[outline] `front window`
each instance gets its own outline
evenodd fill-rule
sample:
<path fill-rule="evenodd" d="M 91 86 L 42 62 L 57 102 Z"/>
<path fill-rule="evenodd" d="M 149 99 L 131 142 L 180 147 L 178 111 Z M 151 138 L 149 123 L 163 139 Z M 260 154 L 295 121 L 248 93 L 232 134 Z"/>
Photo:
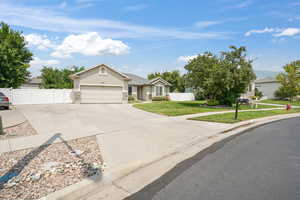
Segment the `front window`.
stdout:
<path fill-rule="evenodd" d="M 99 73 L 101 75 L 106 75 L 106 69 L 103 67 L 101 67 Z"/>
<path fill-rule="evenodd" d="M 128 89 L 128 95 L 132 95 L 132 86 L 129 86 Z"/>
<path fill-rule="evenodd" d="M 161 86 L 156 86 L 156 96 L 162 96 L 163 94 L 163 87 Z"/>

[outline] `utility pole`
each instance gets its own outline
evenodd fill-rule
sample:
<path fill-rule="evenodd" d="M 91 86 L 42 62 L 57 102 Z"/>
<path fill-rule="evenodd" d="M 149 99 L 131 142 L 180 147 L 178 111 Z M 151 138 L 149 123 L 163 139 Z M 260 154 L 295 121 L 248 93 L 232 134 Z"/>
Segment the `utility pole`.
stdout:
<path fill-rule="evenodd" d="M 238 116 L 238 112 L 239 102 L 239 98 L 236 99 L 235 113 L 235 120 L 237 120 Z"/>

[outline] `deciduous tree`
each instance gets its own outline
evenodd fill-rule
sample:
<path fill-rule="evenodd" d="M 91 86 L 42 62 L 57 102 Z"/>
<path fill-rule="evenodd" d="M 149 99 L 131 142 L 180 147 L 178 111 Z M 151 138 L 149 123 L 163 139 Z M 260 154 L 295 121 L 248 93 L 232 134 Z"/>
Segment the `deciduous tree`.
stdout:
<path fill-rule="evenodd" d="M 42 81 L 41 86 L 42 88 L 51 89 L 74 88 L 73 87 L 73 82 L 69 77 L 70 75 L 83 70 L 85 68 L 83 67 L 78 67 L 74 66 L 70 68 L 66 68 L 62 69 L 49 67 L 44 66 L 42 70 L 40 71 L 42 72 L 41 77 Z"/>
<path fill-rule="evenodd" d="M 187 82 L 189 86 L 195 89 L 201 89 L 206 99 L 211 100 L 216 100 L 222 104 L 228 105 L 232 105 L 240 95 L 246 91 L 249 85 L 256 77 L 252 67 L 252 61 L 246 58 L 246 47 L 241 47 L 229 46 L 230 50 L 217 55 L 210 52 L 207 52 L 190 61 L 185 67 L 187 71 Z"/>
<path fill-rule="evenodd" d="M 290 63 L 284 66 L 284 72 L 280 73 L 276 78 L 278 80 L 281 85 L 275 93 L 275 96 L 281 98 L 289 98 L 291 102 L 292 101 L 300 94 L 300 60 L 298 60 Z"/>
<path fill-rule="evenodd" d="M 0 25 L 0 87 L 5 88 L 10 88 L 8 87 L 16 88 L 23 84 L 29 78 L 30 72 L 28 71 L 29 63 L 32 59 L 32 53 L 28 49 L 24 38 L 20 32 L 12 30 L 7 24 L 1 22 Z"/>

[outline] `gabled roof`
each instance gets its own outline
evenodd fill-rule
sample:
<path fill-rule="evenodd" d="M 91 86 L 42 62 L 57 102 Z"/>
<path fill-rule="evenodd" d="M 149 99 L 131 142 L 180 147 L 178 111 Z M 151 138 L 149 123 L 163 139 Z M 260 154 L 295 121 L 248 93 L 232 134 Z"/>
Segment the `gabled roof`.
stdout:
<path fill-rule="evenodd" d="M 277 78 L 273 78 L 269 77 L 268 78 L 264 78 L 255 80 L 255 83 L 268 83 L 279 82 L 275 79 Z"/>
<path fill-rule="evenodd" d="M 100 65 L 99 65 L 83 70 L 74 74 L 70 75 L 70 79 L 71 77 L 72 79 L 77 77 L 80 76 L 80 75 L 85 73 L 96 68 L 105 67 L 115 72 L 121 76 L 128 80 L 130 80 L 130 78 L 126 75 L 106 65 L 102 64 Z"/>
<path fill-rule="evenodd" d="M 36 77 L 32 77 L 34 78 L 29 79 L 27 83 L 26 81 L 26 84 L 41 84 L 42 80 L 43 79 Z"/>
<path fill-rule="evenodd" d="M 171 84 L 165 80 L 160 77 L 156 77 L 158 78 L 151 79 L 149 82 L 150 84 L 154 84 L 160 81 L 166 85 L 171 86 Z"/>
<path fill-rule="evenodd" d="M 149 85 L 149 81 L 146 79 L 137 75 L 130 73 L 122 73 L 124 74 L 130 78 L 130 81 L 127 83 L 130 85 Z"/>

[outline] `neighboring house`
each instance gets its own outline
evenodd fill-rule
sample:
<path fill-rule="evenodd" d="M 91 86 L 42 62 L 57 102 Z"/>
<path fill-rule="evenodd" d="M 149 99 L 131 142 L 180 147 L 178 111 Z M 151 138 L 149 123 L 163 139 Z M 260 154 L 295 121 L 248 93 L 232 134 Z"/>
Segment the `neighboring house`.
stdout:
<path fill-rule="evenodd" d="M 132 95 L 141 100 L 150 100 L 154 96 L 163 96 L 168 94 L 170 84 L 164 80 L 160 78 L 158 78 L 148 81 L 147 80 L 135 75 L 122 73 L 106 65 L 102 64 L 79 72 L 70 76 L 70 77 L 74 82 L 74 89 L 75 103 L 126 103 L 128 100 L 128 96 Z"/>
<path fill-rule="evenodd" d="M 243 94 L 242 94 L 240 98 L 251 99 L 254 95 L 255 97 L 255 83 L 253 82 L 251 83 L 250 84 L 247 88 L 247 91 Z"/>
<path fill-rule="evenodd" d="M 262 79 L 257 79 L 255 82 L 255 88 L 256 88 L 260 91 L 261 91 L 264 97 L 264 98 L 269 99 L 273 99 L 275 98 L 274 94 L 276 90 L 280 87 L 280 83 L 274 78 L 264 78 Z"/>
<path fill-rule="evenodd" d="M 35 77 L 28 80 L 28 81 L 20 86 L 20 89 L 39 89 L 41 85 L 42 79 Z"/>
<path fill-rule="evenodd" d="M 136 99 L 144 101 L 148 101 L 152 99 L 152 97 L 159 96 L 164 96 L 168 95 L 169 91 L 170 83 L 159 77 L 155 78 L 151 80 L 148 80 L 142 77 L 129 73 L 124 73 L 131 79 L 128 83 L 128 95 L 132 96 Z"/>

